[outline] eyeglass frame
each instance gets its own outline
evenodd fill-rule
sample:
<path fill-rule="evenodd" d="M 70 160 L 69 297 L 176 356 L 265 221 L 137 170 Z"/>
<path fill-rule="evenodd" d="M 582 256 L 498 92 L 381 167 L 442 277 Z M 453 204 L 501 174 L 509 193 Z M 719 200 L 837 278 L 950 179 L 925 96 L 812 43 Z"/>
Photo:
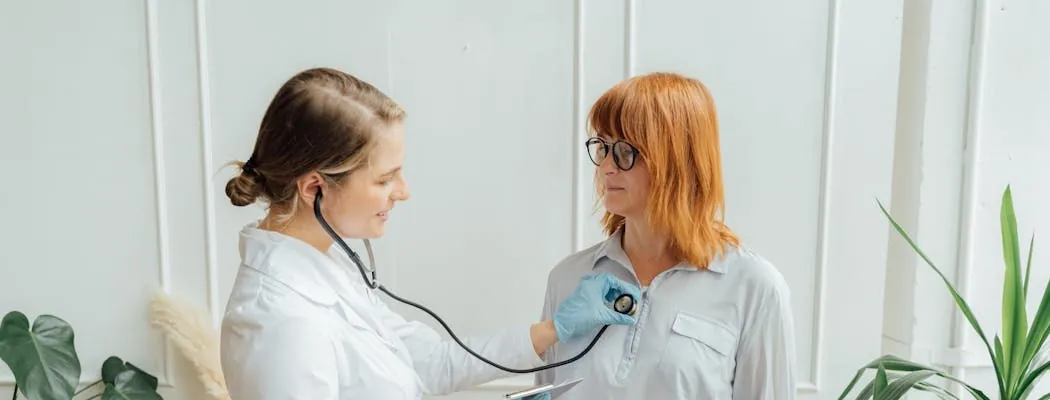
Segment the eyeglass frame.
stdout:
<path fill-rule="evenodd" d="M 640 154 L 640 152 L 633 144 L 621 139 L 616 140 L 611 143 L 600 137 L 595 136 L 585 139 L 584 146 L 589 158 L 595 166 L 599 166 L 611 153 L 613 158 L 614 164 L 618 169 L 625 172 L 633 169 Z M 619 155 L 614 150 L 616 145 L 622 143 L 630 148 L 630 164 L 625 168 L 622 167 Z M 604 148 L 605 154 L 599 161 L 595 161 L 590 150 L 590 143 L 600 144 Z"/>

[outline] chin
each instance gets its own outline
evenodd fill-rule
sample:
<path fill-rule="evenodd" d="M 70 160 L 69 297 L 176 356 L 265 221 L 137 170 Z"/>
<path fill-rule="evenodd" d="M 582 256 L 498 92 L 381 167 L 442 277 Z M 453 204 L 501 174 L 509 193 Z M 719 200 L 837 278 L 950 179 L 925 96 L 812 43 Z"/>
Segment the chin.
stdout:
<path fill-rule="evenodd" d="M 619 201 L 610 201 L 607 199 L 603 203 L 604 209 L 609 212 L 620 215 L 623 215 L 623 212 L 626 211 L 627 207 Z"/>
<path fill-rule="evenodd" d="M 381 237 L 385 234 L 386 228 L 385 223 L 381 223 L 371 227 L 366 233 L 368 239 L 377 239 Z"/>

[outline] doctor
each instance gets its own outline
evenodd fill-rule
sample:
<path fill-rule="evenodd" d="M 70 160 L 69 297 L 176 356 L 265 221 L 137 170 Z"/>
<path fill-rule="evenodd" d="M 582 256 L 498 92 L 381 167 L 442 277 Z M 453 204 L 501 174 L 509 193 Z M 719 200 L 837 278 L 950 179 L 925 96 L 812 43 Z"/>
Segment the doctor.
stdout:
<path fill-rule="evenodd" d="M 227 183 L 225 192 L 234 206 L 245 206 L 262 199 L 269 206 L 266 217 L 241 229 L 239 245 L 241 261 L 221 326 L 221 365 L 231 397 L 236 400 L 305 399 L 420 399 L 423 394 L 447 394 L 509 375 L 473 357 L 454 342 L 442 340 L 437 333 L 421 323 L 406 321 L 362 282 L 353 264 L 334 244 L 311 213 L 315 195 L 321 189 L 321 209 L 326 219 L 343 238 L 373 238 L 381 236 L 394 203 L 408 198 L 409 193 L 402 174 L 404 110 L 376 88 L 345 73 L 333 69 L 319 68 L 300 72 L 281 87 L 265 112 L 251 158 L 240 164 L 242 172 Z M 607 294 L 628 293 L 640 297 L 640 290 L 607 274 L 582 279 L 572 295 L 565 299 L 551 319 L 528 326 L 512 327 L 494 335 L 464 340 L 468 346 L 494 362 L 513 368 L 544 366 L 541 356 L 556 342 L 579 337 L 592 337 L 603 324 L 634 325 L 635 319 L 610 310 L 603 301 Z"/>

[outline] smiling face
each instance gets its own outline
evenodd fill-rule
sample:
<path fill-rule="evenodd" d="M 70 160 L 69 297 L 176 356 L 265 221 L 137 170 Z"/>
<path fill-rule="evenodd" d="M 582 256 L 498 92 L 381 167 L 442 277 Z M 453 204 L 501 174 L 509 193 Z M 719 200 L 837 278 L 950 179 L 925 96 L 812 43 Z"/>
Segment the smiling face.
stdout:
<path fill-rule="evenodd" d="M 409 196 L 409 190 L 401 171 L 404 157 L 404 136 L 402 123 L 396 123 L 380 128 L 376 144 L 368 163 L 353 172 L 338 185 L 326 185 L 321 206 L 325 218 L 341 237 L 360 239 L 381 237 L 384 233 L 389 214 L 396 202 L 406 200 Z"/>

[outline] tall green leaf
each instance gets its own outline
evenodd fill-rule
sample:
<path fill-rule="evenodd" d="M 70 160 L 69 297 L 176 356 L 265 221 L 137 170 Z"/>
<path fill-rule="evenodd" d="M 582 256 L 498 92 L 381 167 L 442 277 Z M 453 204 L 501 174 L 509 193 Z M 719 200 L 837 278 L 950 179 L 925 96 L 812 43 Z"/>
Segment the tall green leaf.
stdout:
<path fill-rule="evenodd" d="M 1034 250 L 1034 233 L 1030 240 L 1029 250 L 1026 264 L 1024 282 L 1024 297 L 1027 299 L 1030 278 L 1031 267 L 1031 263 Z"/>
<path fill-rule="evenodd" d="M 28 318 L 22 312 L 14 311 L 7 314 L 0 323 L 0 357 L 8 366 L 15 376 L 17 384 L 25 396 L 32 399 L 72 398 L 80 378 L 81 368 L 74 344 L 74 332 L 70 325 L 60 318 L 49 315 L 38 316 L 34 321 L 31 330 Z"/>
<path fill-rule="evenodd" d="M 885 208 L 881 201 L 877 201 L 881 211 L 888 219 L 894 228 L 907 242 L 912 248 L 938 275 L 947 287 L 960 310 L 981 339 L 989 355 L 992 359 L 1000 391 L 1000 398 L 1006 399 L 1005 387 L 1003 379 L 1003 371 L 1004 365 L 998 361 L 992 348 L 983 330 L 975 317 L 966 301 L 961 297 L 951 283 L 922 250 L 917 245 L 913 240 L 893 218 Z"/>
<path fill-rule="evenodd" d="M 1050 280 L 1044 288 L 1043 295 L 1032 322 L 1031 328 L 1028 334 L 1022 364 L 1027 366 L 1032 363 L 1036 355 L 1043 346 L 1050 334 Z M 1029 264 L 1030 266 L 1031 258 L 1031 248 L 1030 246 Z M 1034 239 L 1031 244 L 1034 246 Z"/>
<path fill-rule="evenodd" d="M 896 372 L 904 372 L 909 373 L 917 371 L 929 371 L 942 378 L 958 383 L 974 398 L 982 400 L 989 400 L 988 396 L 981 391 L 950 375 L 944 373 L 937 369 L 910 361 L 902 359 L 893 355 L 883 355 L 859 369 L 847 386 L 840 395 L 839 400 L 843 400 L 853 389 L 863 375 L 866 370 L 879 368 L 880 366 L 887 371 L 887 375 Z M 870 396 L 876 383 L 873 381 L 861 391 L 861 396 Z"/>
<path fill-rule="evenodd" d="M 877 371 L 873 392 L 873 394 L 877 396 L 879 394 L 884 391 L 888 384 L 888 379 L 886 371 L 884 365 L 880 363 L 878 366 Z"/>
<path fill-rule="evenodd" d="M 923 370 L 912 372 L 890 383 L 880 394 L 875 396 L 874 400 L 898 400 L 915 387 L 919 383 L 932 376 L 936 375 L 936 371 Z"/>
<path fill-rule="evenodd" d="M 1002 248 L 1005 267 L 1005 272 L 1002 297 L 1003 361 L 1006 365 L 1005 372 L 1006 389 L 1008 397 L 1012 395 L 1024 371 L 1022 363 L 1024 356 L 1028 326 L 1024 294 L 1023 290 L 1019 244 L 1016 219 L 1014 212 L 1011 190 L 1009 184 L 1003 193 L 1000 216 L 1001 224 Z"/>
<path fill-rule="evenodd" d="M 1031 369 L 1027 375 L 1023 378 L 1018 386 L 1017 393 L 1024 393 L 1029 390 L 1031 386 L 1035 383 L 1040 376 L 1050 370 L 1050 361 L 1042 364 L 1037 367 Z"/>
<path fill-rule="evenodd" d="M 914 385 L 913 389 L 935 394 L 939 399 L 959 400 L 959 397 L 955 395 L 946 389 L 926 382 L 919 382 Z M 855 399 L 858 400 L 863 400 L 872 399 L 874 394 L 874 385 L 876 384 L 876 380 L 872 380 L 860 391 Z M 888 381 L 892 381 L 900 378 L 906 374 L 891 372 L 887 372 Z"/>

